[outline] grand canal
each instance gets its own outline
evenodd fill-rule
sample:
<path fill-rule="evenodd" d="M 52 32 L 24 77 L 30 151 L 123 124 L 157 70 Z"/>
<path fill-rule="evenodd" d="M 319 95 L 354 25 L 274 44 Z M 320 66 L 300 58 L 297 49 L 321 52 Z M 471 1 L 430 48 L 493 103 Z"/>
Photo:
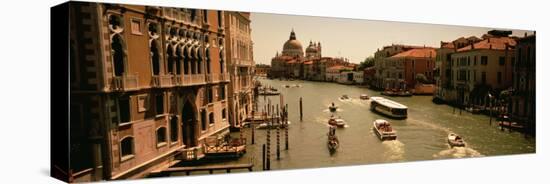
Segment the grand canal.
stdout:
<path fill-rule="evenodd" d="M 452 107 L 445 105 L 438 105 L 431 102 L 432 96 L 394 97 L 387 97 L 409 107 L 408 118 L 403 120 L 390 120 L 398 134 L 397 140 L 381 142 L 372 131 L 372 123 L 375 119 L 386 118 L 369 110 L 369 101 L 359 99 L 360 94 L 367 94 L 371 96 L 380 96 L 378 92 L 355 86 L 321 82 L 299 81 L 287 81 L 260 79 L 261 84 L 277 88 L 284 96 L 285 103 L 289 104 L 289 119 L 291 123 L 289 130 L 289 150 L 284 150 L 284 132 L 281 130 L 281 160 L 276 160 L 276 136 L 275 131 L 271 131 L 271 170 L 367 164 L 440 159 L 474 157 L 529 153 L 535 153 L 535 138 L 526 136 L 517 132 L 511 132 L 499 129 L 494 120 L 490 126 L 488 116 L 476 115 L 464 111 L 460 114 L 457 109 L 454 113 Z M 255 145 L 250 144 L 250 128 L 246 128 L 243 135 L 248 139 L 247 152 L 240 160 L 223 162 L 224 164 L 243 163 L 254 160 L 254 171 L 262 170 L 262 144 L 266 144 L 266 130 L 255 130 Z M 335 115 L 345 119 L 348 125 L 346 128 L 339 128 L 336 133 L 340 141 L 340 146 L 336 153 L 331 155 L 326 146 L 327 121 L 331 114 L 327 108 L 333 101 L 339 108 Z M 447 143 L 446 138 L 449 132 L 455 132 L 464 137 L 467 147 L 450 148 Z M 299 98 L 303 97 L 303 121 L 299 120 Z M 266 97 L 274 103 L 279 103 L 279 96 Z M 343 94 L 347 94 L 352 99 L 344 101 L 338 98 Z M 262 107 L 266 100 L 260 96 L 257 106 Z M 284 88 L 286 84 L 293 85 L 298 83 L 302 87 Z M 233 133 L 232 137 L 238 137 L 239 133 Z"/>

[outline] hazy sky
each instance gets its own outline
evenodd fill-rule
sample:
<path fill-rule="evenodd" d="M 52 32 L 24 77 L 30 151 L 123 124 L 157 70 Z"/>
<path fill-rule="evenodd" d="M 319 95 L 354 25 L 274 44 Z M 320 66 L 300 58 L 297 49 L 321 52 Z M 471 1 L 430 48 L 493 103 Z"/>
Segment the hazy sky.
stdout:
<path fill-rule="evenodd" d="M 422 45 L 437 47 L 440 45 L 440 41 L 451 41 L 462 36 L 466 37 L 473 36 L 480 37 L 492 28 L 487 28 L 425 24 L 362 20 L 305 16 L 299 16 L 272 14 L 251 13 L 251 20 L 252 37 L 254 44 L 254 59 L 256 63 L 270 64 L 271 60 L 277 51 L 281 53 L 283 45 L 289 38 L 291 29 L 294 29 L 297 38 L 302 44 L 304 52 L 308 45 L 310 40 L 315 42 L 320 41 L 322 46 L 322 55 L 330 57 L 345 57 L 354 63 L 358 63 L 368 56 L 372 56 L 377 49 L 393 43 L 397 44 Z M 522 36 L 525 31 L 517 30 L 513 30 L 513 35 Z"/>

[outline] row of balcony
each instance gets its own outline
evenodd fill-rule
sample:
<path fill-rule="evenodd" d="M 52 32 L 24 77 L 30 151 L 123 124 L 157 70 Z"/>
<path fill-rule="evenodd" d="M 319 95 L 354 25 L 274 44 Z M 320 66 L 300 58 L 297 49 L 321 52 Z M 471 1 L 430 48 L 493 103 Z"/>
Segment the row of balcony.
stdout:
<path fill-rule="evenodd" d="M 178 86 L 186 86 L 203 85 L 207 83 L 226 82 L 230 82 L 229 73 L 218 73 L 216 74 L 202 74 L 180 75 L 162 75 L 152 76 L 151 87 L 156 88 L 166 88 Z M 112 91 L 132 91 L 140 89 L 139 83 L 139 79 L 138 75 L 126 74 L 125 75 L 113 77 L 111 87 Z"/>

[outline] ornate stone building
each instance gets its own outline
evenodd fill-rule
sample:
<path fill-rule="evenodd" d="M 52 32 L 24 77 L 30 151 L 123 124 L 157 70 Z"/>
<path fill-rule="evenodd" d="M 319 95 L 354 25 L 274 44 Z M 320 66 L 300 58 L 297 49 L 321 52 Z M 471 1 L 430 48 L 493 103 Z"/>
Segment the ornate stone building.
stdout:
<path fill-rule="evenodd" d="M 525 124 L 526 128 L 533 133 L 534 133 L 536 122 L 536 79 L 536 34 L 531 35 L 526 35 L 522 38 L 518 39 L 516 47 L 516 51 L 515 55 L 516 61 L 513 65 L 513 72 L 512 77 L 513 83 L 512 87 L 513 91 L 509 104 L 508 110 L 512 119 Z"/>
<path fill-rule="evenodd" d="M 232 127 L 240 127 L 242 122 L 251 114 L 253 106 L 253 80 L 255 63 L 253 57 L 253 43 L 251 38 L 250 17 L 250 13 L 238 12 L 225 12 L 225 26 L 227 35 L 226 38 L 226 42 L 228 65 L 228 70 L 230 74 L 231 84 L 229 87 L 229 120 Z"/>
<path fill-rule="evenodd" d="M 223 11 L 176 8 L 80 2 L 72 2 L 68 5 L 70 34 L 70 162 L 66 174 L 70 181 L 93 181 L 143 177 L 153 170 L 167 167 L 179 160 L 194 160 L 202 157 L 203 143 L 206 138 L 221 138 L 228 133 L 228 105 L 226 91 L 229 80 L 223 46 L 226 33 L 223 24 Z M 62 173 L 63 167 L 53 165 L 52 173 Z"/>

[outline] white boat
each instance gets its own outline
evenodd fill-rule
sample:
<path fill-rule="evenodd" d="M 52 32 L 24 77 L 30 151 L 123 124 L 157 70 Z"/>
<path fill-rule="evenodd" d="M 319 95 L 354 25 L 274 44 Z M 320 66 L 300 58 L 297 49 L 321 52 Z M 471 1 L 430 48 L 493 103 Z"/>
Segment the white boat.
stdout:
<path fill-rule="evenodd" d="M 369 98 L 370 97 L 366 94 L 361 94 L 360 97 L 360 99 L 364 100 L 368 100 Z"/>
<path fill-rule="evenodd" d="M 278 127 L 279 126 L 280 128 L 284 128 L 284 124 L 274 123 L 261 123 L 256 126 L 256 129 L 265 129 L 269 128 L 274 129 Z M 291 124 L 289 120 L 288 122 L 288 125 Z"/>
<path fill-rule="evenodd" d="M 373 130 L 380 140 L 395 140 L 397 137 L 396 131 L 394 131 L 389 122 L 385 120 L 381 119 L 378 119 L 373 122 Z"/>
<path fill-rule="evenodd" d="M 461 136 L 458 135 L 453 133 L 450 133 L 448 136 L 448 142 L 451 147 L 464 147 L 465 145 L 465 144 Z"/>
<path fill-rule="evenodd" d="M 345 127 L 346 124 L 344 120 L 340 118 L 337 118 L 331 117 L 328 122 L 329 125 L 338 127 L 340 128 Z"/>
<path fill-rule="evenodd" d="M 406 106 L 391 100 L 381 97 L 370 97 L 371 101 L 370 108 L 371 110 L 385 115 L 394 118 L 407 118 L 407 111 L 408 107 Z"/>

